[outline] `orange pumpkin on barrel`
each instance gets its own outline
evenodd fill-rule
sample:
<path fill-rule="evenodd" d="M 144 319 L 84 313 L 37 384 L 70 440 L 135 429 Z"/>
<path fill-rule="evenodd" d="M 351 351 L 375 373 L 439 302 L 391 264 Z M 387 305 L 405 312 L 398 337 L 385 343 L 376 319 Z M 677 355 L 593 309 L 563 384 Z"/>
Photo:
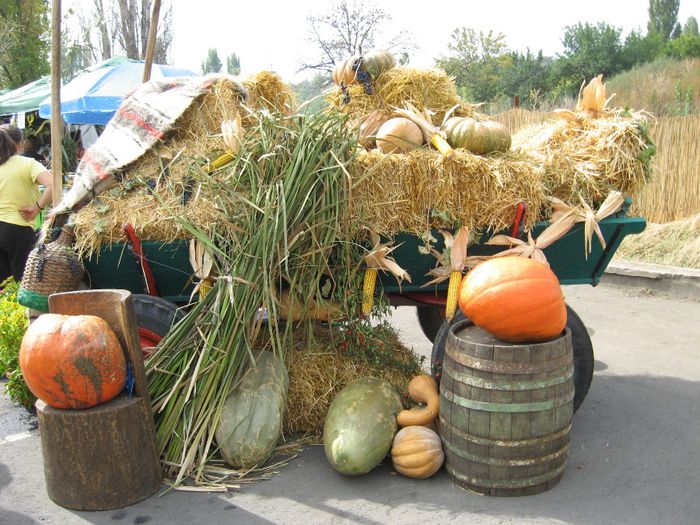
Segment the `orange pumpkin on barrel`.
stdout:
<path fill-rule="evenodd" d="M 68 316 L 56 314 L 44 314 L 31 324 L 25 334 L 20 347 L 20 366 L 28 387 L 37 397 L 53 407 L 64 409 L 84 409 L 109 401 L 123 390 L 126 379 L 126 361 L 118 339 L 107 323 L 99 317 L 88 315 Z"/>
<path fill-rule="evenodd" d="M 514 343 L 542 342 L 554 339 L 563 332 L 567 321 L 566 304 L 557 277 L 547 265 L 531 259 L 521 257 L 507 256 L 488 260 L 473 268 L 461 281 L 458 297 L 458 304 L 466 316 L 477 325 L 501 340 Z"/>

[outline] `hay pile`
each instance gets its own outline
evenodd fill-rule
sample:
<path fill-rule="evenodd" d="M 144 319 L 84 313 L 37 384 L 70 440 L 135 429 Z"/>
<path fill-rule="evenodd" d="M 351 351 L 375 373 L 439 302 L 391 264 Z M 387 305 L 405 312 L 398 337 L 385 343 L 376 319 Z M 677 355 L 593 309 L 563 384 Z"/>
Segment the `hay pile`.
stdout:
<path fill-rule="evenodd" d="M 252 123 L 252 118 L 245 108 L 274 108 L 287 114 L 294 99 L 291 89 L 274 73 L 261 72 L 241 84 L 227 76 L 219 78 L 205 94 L 198 98 L 176 123 L 176 130 L 156 147 L 149 151 L 124 171 L 122 181 L 100 195 L 76 215 L 76 248 L 82 256 L 90 256 L 104 244 L 126 241 L 122 229 L 125 224 L 131 224 L 141 239 L 167 242 L 191 236 L 176 219 L 196 224 L 207 233 L 212 225 L 224 219 L 222 209 L 216 205 L 216 196 L 225 191 L 215 173 L 208 174 L 205 167 L 225 151 L 221 130 L 222 121 L 232 119 L 237 113 L 241 114 L 244 128 Z"/>
<path fill-rule="evenodd" d="M 419 360 L 415 354 L 400 343 L 396 332 L 385 334 L 383 338 L 387 358 L 382 363 L 372 364 L 357 356 L 350 356 L 339 348 L 339 342 L 326 327 L 316 326 L 313 334 L 314 340 L 312 348 L 307 348 L 307 340 L 303 337 L 297 340 L 294 348 L 289 348 L 285 354 L 285 360 L 289 375 L 289 388 L 284 433 L 304 432 L 309 433 L 321 433 L 327 411 L 336 394 L 346 385 L 357 378 L 370 376 L 382 378 L 394 385 L 402 396 L 406 393 L 408 384 L 413 377 L 421 372 Z"/>
<path fill-rule="evenodd" d="M 513 136 L 513 150 L 529 155 L 544 167 L 543 185 L 546 192 L 566 202 L 575 204 L 579 202 L 579 195 L 591 206 L 598 206 L 613 189 L 636 199 L 649 176 L 651 155 L 656 151 L 647 131 L 647 116 L 642 113 L 630 114 L 620 111 L 606 113 L 596 118 L 581 117 L 575 120 L 557 119 L 524 129 Z"/>
<path fill-rule="evenodd" d="M 529 206 L 524 224 L 531 227 L 537 221 L 540 209 L 545 205 L 546 195 L 540 183 L 543 171 L 534 160 L 523 154 L 512 153 L 483 156 L 475 155 L 463 150 L 457 150 L 451 159 L 443 159 L 438 153 L 422 147 L 406 154 L 385 155 L 376 150 L 359 155 L 353 169 L 353 176 L 359 181 L 355 189 L 353 214 L 360 223 L 372 225 L 374 230 L 388 235 L 403 232 L 423 233 L 429 226 L 436 226 L 435 217 L 447 214 L 449 223 L 445 227 L 461 224 L 474 228 L 488 226 L 497 230 L 508 227 L 513 222 L 515 206 L 522 200 Z"/>
<path fill-rule="evenodd" d="M 404 107 L 405 103 L 410 103 L 420 111 L 427 109 L 435 112 L 433 120 L 438 126 L 442 121 L 445 113 L 453 107 L 458 106 L 453 114 L 461 116 L 471 116 L 474 112 L 474 106 L 463 102 L 457 93 L 454 81 L 443 70 L 431 69 L 427 70 L 405 67 L 396 67 L 385 72 L 374 81 L 372 94 L 367 94 L 361 84 L 352 84 L 347 89 L 348 99 L 341 88 L 335 87 L 326 98 L 330 105 L 361 120 L 376 109 L 391 114 L 396 107 Z"/>
<path fill-rule="evenodd" d="M 663 224 L 648 223 L 646 230 L 638 235 L 629 236 L 624 239 L 616 253 L 616 257 L 636 261 L 641 261 L 650 263 L 700 269 L 700 213 L 686 219 Z"/>

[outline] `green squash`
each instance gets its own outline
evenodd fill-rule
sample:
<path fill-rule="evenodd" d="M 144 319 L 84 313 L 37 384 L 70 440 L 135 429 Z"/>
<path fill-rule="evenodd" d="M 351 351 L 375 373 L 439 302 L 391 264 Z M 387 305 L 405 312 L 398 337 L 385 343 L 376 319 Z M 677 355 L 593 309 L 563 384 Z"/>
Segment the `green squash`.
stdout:
<path fill-rule="evenodd" d="M 235 468 L 250 468 L 264 463 L 270 456 L 281 436 L 289 382 L 286 368 L 281 359 L 270 352 L 262 352 L 256 357 L 256 365 L 251 367 L 243 378 L 230 392 L 224 404 L 219 425 L 215 432 L 215 438 L 222 456 L 227 463 Z"/>
<path fill-rule="evenodd" d="M 403 408 L 400 396 L 388 382 L 377 378 L 366 377 L 351 382 L 336 395 L 329 409 L 325 420 L 323 438 L 326 457 L 336 471 L 346 475 L 360 475 L 368 472 L 380 464 L 390 450 L 394 436 L 397 430 L 396 416 Z"/>
<path fill-rule="evenodd" d="M 466 149 L 475 154 L 484 154 L 492 152 L 507 152 L 511 145 L 511 137 L 507 128 L 503 125 L 494 121 L 476 119 L 468 117 L 452 117 L 445 122 L 444 129 L 448 142 L 452 147 Z"/>
<path fill-rule="evenodd" d="M 383 50 L 373 50 L 362 56 L 362 69 L 368 73 L 373 80 L 379 77 L 383 73 L 396 66 L 396 62 L 394 56 L 390 52 Z"/>

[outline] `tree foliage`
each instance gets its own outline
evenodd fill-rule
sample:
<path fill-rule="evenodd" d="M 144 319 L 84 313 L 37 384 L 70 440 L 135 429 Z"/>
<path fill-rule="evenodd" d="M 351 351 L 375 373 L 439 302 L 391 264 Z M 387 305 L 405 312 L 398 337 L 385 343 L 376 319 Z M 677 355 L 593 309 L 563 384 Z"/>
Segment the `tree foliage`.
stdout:
<path fill-rule="evenodd" d="M 353 55 L 369 51 L 377 46 L 377 36 L 381 30 L 387 26 L 391 20 L 389 13 L 373 4 L 360 0 L 337 0 L 327 5 L 327 10 L 321 13 L 308 16 L 307 40 L 318 49 L 318 54 L 313 58 L 303 63 L 300 68 L 330 72 L 338 62 Z M 407 62 L 409 53 L 413 48 L 407 33 L 403 32 L 382 43 L 382 47 L 393 52 Z"/>
<path fill-rule="evenodd" d="M 232 53 L 232 54 L 226 57 L 226 69 L 229 74 L 234 75 L 239 75 L 241 70 L 240 59 L 236 53 Z"/>
<path fill-rule="evenodd" d="M 599 23 L 595 25 L 579 23 L 573 26 L 566 27 L 563 41 L 564 53 L 555 64 L 553 74 L 558 90 L 565 93 L 573 94 L 577 92 L 582 82 L 589 80 L 599 74 L 609 77 L 622 69 L 622 47 L 620 39 L 621 29 L 611 26 L 606 23 Z"/>
<path fill-rule="evenodd" d="M 10 88 L 16 88 L 49 73 L 50 31 L 47 0 L 0 0 L 0 36 L 4 37 L 0 43 L 0 81 L 3 87 Z"/>
<path fill-rule="evenodd" d="M 693 36 L 700 36 L 697 19 L 693 16 L 690 16 L 687 20 L 685 26 L 684 24 L 683 33 L 684 35 Z"/>
<path fill-rule="evenodd" d="M 676 26 L 680 0 L 649 0 L 649 9 L 648 7 L 649 19 L 647 28 L 649 34 L 655 34 L 660 36 L 664 41 L 668 40 Z"/>
<path fill-rule="evenodd" d="M 492 30 L 487 33 L 464 27 L 454 29 L 448 46 L 449 54 L 436 60 L 437 66 L 445 70 L 449 75 L 453 76 L 464 98 L 473 101 L 489 101 L 502 94 L 504 90 L 503 79 L 504 72 L 512 63 L 512 56 L 507 54 L 508 49 L 505 43 L 505 37 L 502 33 L 494 34 Z"/>
<path fill-rule="evenodd" d="M 206 56 L 201 65 L 202 72 L 203 74 L 212 73 L 220 73 L 223 65 L 219 57 L 218 52 L 215 48 L 209 48 Z"/>

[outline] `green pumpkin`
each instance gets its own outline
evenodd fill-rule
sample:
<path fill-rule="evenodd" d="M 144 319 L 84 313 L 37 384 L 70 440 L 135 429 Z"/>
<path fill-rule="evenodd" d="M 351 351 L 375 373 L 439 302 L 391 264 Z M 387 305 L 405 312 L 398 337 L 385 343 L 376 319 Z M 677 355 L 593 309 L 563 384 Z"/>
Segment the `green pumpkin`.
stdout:
<path fill-rule="evenodd" d="M 394 56 L 390 52 L 383 50 L 373 50 L 362 56 L 362 68 L 370 75 L 373 80 L 379 77 L 383 73 L 396 66 L 396 62 Z"/>
<path fill-rule="evenodd" d="M 346 475 L 360 475 L 368 472 L 380 464 L 390 450 L 394 436 L 397 430 L 396 414 L 403 409 L 401 399 L 390 383 L 380 379 L 366 377 L 351 382 L 336 395 L 328 411 L 324 426 L 323 438 L 326 457 L 336 471 Z"/>
<path fill-rule="evenodd" d="M 475 154 L 484 154 L 492 152 L 506 152 L 511 146 L 511 137 L 507 128 L 503 125 L 494 121 L 477 119 L 468 117 L 451 117 L 445 124 L 444 129 L 448 142 L 452 147 L 466 149 Z"/>
<path fill-rule="evenodd" d="M 264 351 L 257 356 L 255 365 L 251 367 L 243 378 L 232 390 L 225 401 L 219 424 L 215 432 L 215 438 L 222 456 L 227 463 L 235 468 L 250 468 L 265 463 L 272 453 L 282 434 L 282 427 L 289 383 L 287 370 L 281 359 L 270 352 Z"/>

